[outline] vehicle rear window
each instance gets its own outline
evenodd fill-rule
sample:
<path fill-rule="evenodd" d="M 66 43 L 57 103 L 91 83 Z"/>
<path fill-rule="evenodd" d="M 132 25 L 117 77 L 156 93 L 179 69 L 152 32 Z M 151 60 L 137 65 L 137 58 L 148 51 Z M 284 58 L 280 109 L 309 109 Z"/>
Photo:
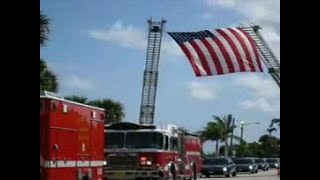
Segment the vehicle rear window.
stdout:
<path fill-rule="evenodd" d="M 220 159 L 208 159 L 204 160 L 203 164 L 206 165 L 221 165 L 228 164 L 228 160 L 226 159 L 222 159 L 218 158 Z"/>
<path fill-rule="evenodd" d="M 236 164 L 249 164 L 253 163 L 253 160 L 251 159 L 235 159 L 234 162 Z"/>

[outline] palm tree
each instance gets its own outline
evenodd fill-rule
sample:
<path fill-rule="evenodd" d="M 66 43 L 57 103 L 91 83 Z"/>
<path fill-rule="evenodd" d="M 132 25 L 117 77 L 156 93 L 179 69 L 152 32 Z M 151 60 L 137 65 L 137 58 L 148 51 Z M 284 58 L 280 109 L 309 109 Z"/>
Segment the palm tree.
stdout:
<path fill-rule="evenodd" d="M 204 142 L 209 140 L 210 141 L 215 141 L 215 150 L 216 156 L 219 156 L 219 143 L 220 137 L 219 128 L 217 122 L 208 122 L 206 126 L 202 131 L 198 131 L 199 136 L 200 134 L 200 139 Z"/>
<path fill-rule="evenodd" d="M 40 90 L 45 90 L 53 92 L 57 92 L 58 90 L 58 82 L 57 75 L 52 72 L 48 67 L 45 61 L 41 59 L 40 60 Z"/>
<path fill-rule="evenodd" d="M 273 127 L 272 128 L 268 128 L 267 130 L 269 134 L 269 136 L 272 136 L 272 132 L 275 131 L 277 131 L 277 129 Z"/>
<path fill-rule="evenodd" d="M 279 129 L 280 127 L 280 118 L 275 118 L 271 120 L 271 123 L 269 127 L 272 128 L 274 124 L 278 124 Z"/>
<path fill-rule="evenodd" d="M 58 88 L 57 75 L 50 70 L 49 70 L 47 65 L 44 60 L 40 58 L 40 90 L 45 90 L 55 92 L 59 91 L 58 90 Z M 49 23 L 50 21 L 48 17 L 40 11 L 40 46 L 44 46 L 47 40 L 48 40 L 49 28 Z"/>
<path fill-rule="evenodd" d="M 226 116 L 218 117 L 220 116 L 213 116 L 214 120 L 216 121 L 218 125 L 217 124 L 218 129 L 218 133 L 220 137 L 221 142 L 223 142 L 225 143 L 224 154 L 225 157 L 228 157 L 229 147 L 228 146 L 228 138 L 230 138 L 233 130 L 235 127 L 236 126 L 232 126 L 232 118 L 230 118 Z M 234 139 L 240 142 L 241 138 L 237 136 L 233 136 Z"/>
<path fill-rule="evenodd" d="M 94 100 L 87 103 L 90 105 L 91 105 L 99 107 L 105 109 L 105 115 L 106 113 L 105 122 L 106 124 L 111 123 L 118 122 L 122 121 L 125 116 L 124 109 L 123 105 L 119 102 L 116 102 L 110 99 L 102 99 L 98 100 Z"/>
<path fill-rule="evenodd" d="M 50 19 L 44 14 L 40 11 L 40 46 L 44 46 L 47 40 L 48 40 L 49 28 Z"/>
<path fill-rule="evenodd" d="M 88 104 L 87 103 L 88 98 L 83 96 L 73 95 L 71 96 L 69 96 L 65 97 L 65 99 L 76 102 L 84 104 Z"/>

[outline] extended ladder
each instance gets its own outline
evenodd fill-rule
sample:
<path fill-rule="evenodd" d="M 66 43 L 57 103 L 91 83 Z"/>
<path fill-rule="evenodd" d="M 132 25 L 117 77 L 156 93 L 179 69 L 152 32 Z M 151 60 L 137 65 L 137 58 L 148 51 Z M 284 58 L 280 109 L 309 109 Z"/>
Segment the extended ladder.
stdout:
<path fill-rule="evenodd" d="M 280 64 L 278 60 L 273 53 L 263 38 L 259 32 L 260 26 L 257 26 L 255 25 L 251 27 L 238 27 L 241 29 L 247 32 L 254 40 L 259 50 L 260 56 L 267 67 L 268 69 L 268 71 L 272 77 L 278 85 L 280 88 Z"/>
<path fill-rule="evenodd" d="M 157 85 L 158 75 L 159 59 L 160 55 L 161 41 L 165 22 L 167 21 L 163 19 L 160 21 L 153 21 L 150 18 L 148 21 L 149 28 L 147 53 L 146 58 L 146 65 L 144 74 L 141 105 L 140 109 L 140 113 L 139 124 L 153 124 L 154 120 L 155 104 Z"/>

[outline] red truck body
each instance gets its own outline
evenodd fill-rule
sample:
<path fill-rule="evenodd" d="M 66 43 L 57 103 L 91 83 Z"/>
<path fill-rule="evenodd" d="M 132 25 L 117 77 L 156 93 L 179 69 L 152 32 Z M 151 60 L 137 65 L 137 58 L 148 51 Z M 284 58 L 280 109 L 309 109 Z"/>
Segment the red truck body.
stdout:
<path fill-rule="evenodd" d="M 87 179 L 94 180 L 102 180 L 103 178 L 102 168 L 105 162 L 104 153 L 104 110 L 102 109 L 82 104 L 66 100 L 61 96 L 45 91 L 40 93 L 40 179 L 45 180 L 83 180 Z"/>
<path fill-rule="evenodd" d="M 175 177 L 177 178 L 194 179 L 200 176 L 200 171 L 202 166 L 201 155 L 202 146 L 198 137 L 194 135 L 186 133 L 171 125 L 166 129 L 158 129 L 152 125 L 143 125 L 125 122 L 116 123 L 106 126 L 106 142 L 105 153 L 107 164 L 104 168 L 104 177 L 109 180 L 114 179 L 166 179 Z"/>

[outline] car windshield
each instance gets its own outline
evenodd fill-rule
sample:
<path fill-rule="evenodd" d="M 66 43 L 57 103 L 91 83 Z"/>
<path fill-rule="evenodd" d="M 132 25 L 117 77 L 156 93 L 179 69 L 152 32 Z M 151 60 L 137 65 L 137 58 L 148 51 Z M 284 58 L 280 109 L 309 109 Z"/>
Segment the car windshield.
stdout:
<path fill-rule="evenodd" d="M 236 164 L 250 164 L 254 162 L 250 159 L 235 159 L 234 162 Z"/>
<path fill-rule="evenodd" d="M 261 159 L 255 159 L 255 162 L 258 163 L 262 163 L 265 162 Z"/>
<path fill-rule="evenodd" d="M 126 135 L 126 148 L 147 148 L 162 149 L 163 145 L 163 136 L 161 133 L 157 132 L 128 132 Z"/>
<path fill-rule="evenodd" d="M 228 164 L 228 163 L 227 159 L 208 159 L 204 160 L 203 164 L 206 165 L 223 165 Z"/>
<path fill-rule="evenodd" d="M 107 132 L 106 135 L 105 140 L 106 148 L 108 149 L 119 148 L 123 148 L 124 144 L 124 133 L 120 132 Z"/>
<path fill-rule="evenodd" d="M 268 159 L 267 162 L 270 163 L 278 163 L 278 160 L 276 159 Z"/>

